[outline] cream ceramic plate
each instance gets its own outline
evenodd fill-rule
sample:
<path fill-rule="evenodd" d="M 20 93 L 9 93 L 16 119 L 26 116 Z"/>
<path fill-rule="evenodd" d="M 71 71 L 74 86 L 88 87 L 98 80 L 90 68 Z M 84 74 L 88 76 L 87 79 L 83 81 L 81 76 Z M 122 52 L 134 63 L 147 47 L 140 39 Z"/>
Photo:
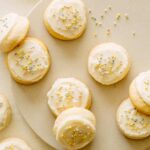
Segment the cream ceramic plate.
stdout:
<path fill-rule="evenodd" d="M 117 1 L 111 0 L 84 0 L 87 7 L 91 9 L 95 16 L 99 17 L 104 11 L 104 9 L 110 5 L 112 6 L 112 10 L 108 12 L 108 13 L 104 19 L 102 27 L 96 27 L 90 17 L 87 29 L 84 35 L 79 39 L 72 41 L 62 41 L 52 38 L 45 29 L 43 22 L 43 15 L 48 3 L 52 0 L 44 0 L 31 14 L 29 18 L 31 22 L 31 30 L 30 35 L 34 36 L 44 41 L 47 45 L 50 51 L 52 58 L 52 66 L 47 76 L 39 83 L 29 86 L 24 86 L 16 83 L 12 80 L 7 80 L 8 72 L 5 70 L 6 76 L 4 73 L 0 76 L 0 80 L 5 80 L 6 85 L 9 81 L 10 88 L 16 100 L 16 102 L 22 114 L 31 128 L 47 143 L 56 149 L 60 150 L 62 149 L 55 140 L 52 132 L 52 128 L 55 119 L 48 107 L 46 94 L 55 80 L 60 77 L 75 77 L 87 84 L 91 91 L 93 96 L 93 105 L 92 110 L 95 114 L 97 119 L 97 133 L 96 138 L 92 144 L 90 144 L 86 150 L 109 150 L 113 148 L 113 150 L 146 150 L 150 145 L 149 138 L 137 141 L 129 140 L 122 135 L 116 125 L 115 116 L 116 111 L 121 101 L 128 97 L 128 89 L 130 81 L 140 72 L 145 71 L 150 69 L 150 8 L 150 1 L 146 0 L 121 0 Z M 88 55 L 91 49 L 97 44 L 108 41 L 109 42 L 115 42 L 125 47 L 128 51 L 132 59 L 132 68 L 127 78 L 115 85 L 111 86 L 103 86 L 92 79 L 88 73 L 87 66 Z M 121 13 L 128 13 L 130 17 L 128 21 L 122 16 L 116 28 L 113 25 L 113 20 L 118 12 Z M 113 33 L 109 36 L 106 36 L 106 32 L 107 28 L 111 28 Z M 0 59 L 0 72 L 2 72 L 4 67 L 2 59 Z M 97 30 L 98 36 L 94 37 L 95 30 Z M 137 32 L 135 36 L 132 36 L 133 32 Z"/>

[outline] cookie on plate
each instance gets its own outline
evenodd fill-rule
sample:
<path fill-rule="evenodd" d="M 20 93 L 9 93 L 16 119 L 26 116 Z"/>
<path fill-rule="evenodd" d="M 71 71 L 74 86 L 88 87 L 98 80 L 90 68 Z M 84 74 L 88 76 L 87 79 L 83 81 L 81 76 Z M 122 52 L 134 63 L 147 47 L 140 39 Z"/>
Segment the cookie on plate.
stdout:
<path fill-rule="evenodd" d="M 137 111 L 137 110 L 133 104 L 130 99 L 126 99 L 128 100 L 124 100 L 119 107 L 117 113 L 117 123 L 120 129 L 123 133 L 123 134 L 129 138 L 134 139 L 142 139 L 148 137 L 150 134 L 150 117 L 142 113 Z"/>
<path fill-rule="evenodd" d="M 49 91 L 47 95 L 48 99 L 48 104 L 53 113 L 57 116 L 63 111 L 69 108 L 74 107 L 90 108 L 91 104 L 91 96 L 90 92 L 88 88 L 85 84 L 78 80 L 74 78 L 60 78 L 56 80 L 52 87 Z"/>
<path fill-rule="evenodd" d="M 16 138 L 10 138 L 3 140 L 0 144 L 0 150 L 31 150 L 31 149 L 22 139 Z"/>
<path fill-rule="evenodd" d="M 134 79 L 136 80 L 133 80 L 130 86 L 129 92 L 130 98 L 133 103 L 138 110 L 148 115 L 150 115 L 150 71 L 148 71 L 146 72 L 141 73 Z"/>
<path fill-rule="evenodd" d="M 83 33 L 86 27 L 87 22 L 86 11 L 84 3 L 83 4 L 82 0 L 53 0 L 48 7 L 45 12 L 44 17 L 44 23 L 49 33 L 56 38 L 63 40 L 71 40 L 79 38 Z"/>
<path fill-rule="evenodd" d="M 2 94 L 0 94 L 0 131 L 7 127 L 9 124 L 11 119 L 12 113 L 11 107 L 6 97 Z"/>
<path fill-rule="evenodd" d="M 71 108 L 62 112 L 58 117 L 55 122 L 54 127 L 54 132 L 56 136 L 56 140 L 63 146 L 67 149 L 73 150 L 77 150 L 82 148 L 89 144 L 94 139 L 96 131 L 96 121 L 95 117 L 92 112 L 88 111 L 87 109 L 81 108 Z"/>
<path fill-rule="evenodd" d="M 26 36 L 28 32 L 29 28 L 29 21 L 26 17 L 20 16 L 14 13 L 11 13 L 1 18 L 0 19 L 0 51 L 4 52 L 8 52 L 12 50 L 21 42 L 23 41 Z"/>
<path fill-rule="evenodd" d="M 95 47 L 91 52 L 89 56 L 88 63 L 88 70 L 91 76 L 98 82 L 105 85 L 111 85 L 118 82 L 124 78 L 127 74 L 130 68 L 130 60 L 127 51 L 121 46 L 117 44 L 113 43 L 104 43 Z"/>
<path fill-rule="evenodd" d="M 31 84 L 37 82 L 43 78 L 46 74 L 48 71 L 50 67 L 50 56 L 47 48 L 44 43 L 43 43 L 39 40 L 35 38 L 26 38 L 19 46 L 12 51 L 8 53 L 7 58 L 7 60 L 8 68 L 13 78 L 18 82 L 24 84 Z"/>

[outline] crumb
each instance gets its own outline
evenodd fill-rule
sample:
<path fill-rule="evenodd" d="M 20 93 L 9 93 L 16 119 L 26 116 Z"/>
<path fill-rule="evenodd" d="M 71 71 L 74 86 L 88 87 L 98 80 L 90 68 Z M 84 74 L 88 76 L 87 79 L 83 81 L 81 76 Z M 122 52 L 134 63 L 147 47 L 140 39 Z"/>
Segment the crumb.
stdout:
<path fill-rule="evenodd" d="M 126 20 L 129 20 L 129 17 L 127 13 L 124 14 Z"/>
<path fill-rule="evenodd" d="M 117 13 L 119 14 L 116 14 L 116 20 L 120 20 L 121 16 L 121 13 Z"/>

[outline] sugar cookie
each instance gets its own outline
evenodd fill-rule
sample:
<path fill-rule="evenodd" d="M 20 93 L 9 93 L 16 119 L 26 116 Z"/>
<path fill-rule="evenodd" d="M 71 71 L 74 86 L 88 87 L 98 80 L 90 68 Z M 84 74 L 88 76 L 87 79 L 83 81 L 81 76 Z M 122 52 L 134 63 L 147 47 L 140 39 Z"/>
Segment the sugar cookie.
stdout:
<path fill-rule="evenodd" d="M 7 99 L 4 95 L 0 94 L 0 130 L 2 130 L 8 126 L 10 122 L 12 114 L 11 107 Z"/>
<path fill-rule="evenodd" d="M 0 150 L 31 150 L 31 148 L 22 140 L 18 138 L 10 138 L 6 139 L 0 143 Z"/>
<path fill-rule="evenodd" d="M 128 138 L 135 139 L 142 139 L 148 137 L 150 134 L 150 117 L 142 113 L 138 112 L 136 108 L 134 106 L 130 100 L 131 99 L 126 99 L 128 100 L 123 101 L 119 107 L 117 113 L 117 122 L 120 129 Z"/>
<path fill-rule="evenodd" d="M 8 68 L 13 78 L 18 82 L 24 84 L 31 84 L 37 82 L 43 78 L 45 76 L 49 69 L 50 65 L 50 56 L 47 48 L 40 40 L 33 38 L 27 38 L 21 45 L 12 51 L 13 52 L 8 53 L 7 60 Z"/>
<path fill-rule="evenodd" d="M 91 96 L 90 92 L 88 88 L 85 84 L 78 80 L 74 78 L 59 78 L 61 79 L 57 79 L 50 90 L 49 91 L 47 95 L 48 97 L 48 104 L 53 113 L 58 116 L 61 112 L 67 109 L 72 107 L 76 107 L 89 108 L 91 105 Z"/>
<path fill-rule="evenodd" d="M 56 38 L 63 40 L 71 40 L 76 39 L 80 37 L 84 31 L 86 27 L 87 22 L 85 5 L 84 4 L 82 1 L 83 0 L 53 0 L 48 7 L 45 12 L 44 17 L 44 22 L 47 29 L 50 34 Z"/>
<path fill-rule="evenodd" d="M 29 20 L 25 17 L 20 16 L 14 13 L 11 13 L 1 18 L 0 19 L 0 51 L 4 52 L 8 52 L 14 49 L 26 36 L 28 32 L 29 28 Z"/>
<path fill-rule="evenodd" d="M 105 85 L 110 85 L 115 83 L 123 79 L 127 74 L 130 68 L 130 62 L 129 57 L 126 50 L 121 46 L 114 43 L 104 43 L 95 47 L 91 52 L 89 56 L 88 63 L 88 69 L 91 76 L 98 82 Z"/>
<path fill-rule="evenodd" d="M 95 116 L 89 111 L 87 109 L 81 108 L 71 108 L 62 112 L 58 117 L 55 122 L 54 127 L 54 132 L 56 136 L 56 139 L 61 145 L 70 150 L 75 150 L 80 149 L 86 146 L 87 145 L 94 139 L 96 131 L 96 127 L 95 129 L 96 123 Z"/>
<path fill-rule="evenodd" d="M 140 73 L 131 84 L 130 87 L 129 92 L 130 98 L 133 103 L 138 110 L 148 115 L 150 115 L 150 71 L 148 71 L 146 72 Z"/>

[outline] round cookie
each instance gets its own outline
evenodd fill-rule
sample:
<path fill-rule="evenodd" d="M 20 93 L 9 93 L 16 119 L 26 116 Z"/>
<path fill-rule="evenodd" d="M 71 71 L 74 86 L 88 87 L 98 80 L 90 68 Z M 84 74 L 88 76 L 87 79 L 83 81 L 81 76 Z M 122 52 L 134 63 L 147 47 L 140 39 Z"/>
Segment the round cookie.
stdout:
<path fill-rule="evenodd" d="M 9 124 L 11 119 L 12 113 L 11 107 L 7 99 L 4 95 L 0 94 L 0 131 L 7 127 Z"/>
<path fill-rule="evenodd" d="M 49 33 L 54 37 L 58 39 L 65 40 L 71 40 L 79 38 L 83 33 L 85 30 L 87 22 L 86 11 L 84 3 L 83 4 L 82 0 L 53 0 L 48 7 L 45 12 L 44 17 L 44 23 Z"/>
<path fill-rule="evenodd" d="M 91 96 L 90 92 L 88 88 L 85 84 L 78 80 L 74 78 L 61 78 L 56 80 L 52 87 L 47 94 L 48 100 L 48 104 L 53 113 L 57 116 L 63 111 L 69 108 L 74 107 L 90 108 L 91 104 Z"/>
<path fill-rule="evenodd" d="M 18 138 L 10 138 L 3 140 L 0 144 L 0 150 L 31 150 L 31 148 L 22 140 Z"/>
<path fill-rule="evenodd" d="M 132 103 L 130 99 L 126 99 L 128 100 L 123 101 L 119 107 L 117 113 L 117 123 L 120 129 L 126 137 L 133 139 L 142 139 L 148 137 L 150 134 L 150 117 L 144 114 L 137 111 L 137 110 Z"/>
<path fill-rule="evenodd" d="M 30 24 L 29 26 L 29 20 L 25 17 L 20 16 L 14 13 L 11 13 L 1 18 L 0 19 L 0 51 L 4 52 L 8 52 L 14 49 L 26 36 L 28 32 Z"/>
<path fill-rule="evenodd" d="M 127 74 L 130 68 L 130 63 L 131 65 L 127 51 L 121 46 L 114 43 L 104 43 L 95 47 L 91 52 L 88 59 L 88 70 L 91 76 L 98 82 L 105 85 L 111 85 L 123 79 Z"/>
<path fill-rule="evenodd" d="M 7 60 L 8 68 L 13 78 L 18 82 L 24 84 L 31 84 L 37 82 L 43 78 L 46 74 L 48 71 L 50 67 L 50 56 L 47 48 L 40 40 L 33 38 L 26 38 L 20 45 L 7 55 Z"/>
<path fill-rule="evenodd" d="M 130 98 L 132 102 L 138 110 L 139 111 L 148 115 L 150 115 L 150 71 L 145 72 L 141 73 L 134 79 L 136 80 L 133 80 L 130 86 L 129 91 Z"/>
<path fill-rule="evenodd" d="M 82 148 L 89 144 L 94 138 L 96 133 L 96 121 L 95 117 L 92 112 L 88 111 L 87 109 L 81 108 L 71 108 L 62 112 L 58 117 L 55 122 L 54 127 L 54 132 L 56 136 L 56 140 L 63 146 L 67 149 L 72 150 L 77 150 Z"/>

